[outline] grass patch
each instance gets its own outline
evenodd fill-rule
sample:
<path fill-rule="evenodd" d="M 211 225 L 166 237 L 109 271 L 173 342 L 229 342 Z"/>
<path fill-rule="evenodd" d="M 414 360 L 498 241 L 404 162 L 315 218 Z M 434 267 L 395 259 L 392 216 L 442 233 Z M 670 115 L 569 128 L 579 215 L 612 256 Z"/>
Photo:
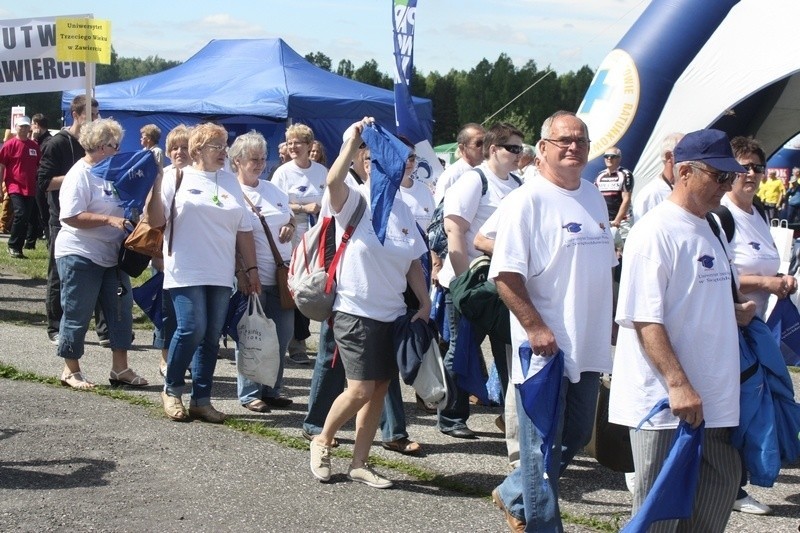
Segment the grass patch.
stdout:
<path fill-rule="evenodd" d="M 32 250 L 23 250 L 26 259 L 21 259 L 13 258 L 8 254 L 6 250 L 0 250 L 0 269 L 13 271 L 24 277 L 34 280 L 42 281 L 46 280 L 47 268 L 49 258 L 49 254 L 44 242 L 40 240 L 36 249 Z"/>

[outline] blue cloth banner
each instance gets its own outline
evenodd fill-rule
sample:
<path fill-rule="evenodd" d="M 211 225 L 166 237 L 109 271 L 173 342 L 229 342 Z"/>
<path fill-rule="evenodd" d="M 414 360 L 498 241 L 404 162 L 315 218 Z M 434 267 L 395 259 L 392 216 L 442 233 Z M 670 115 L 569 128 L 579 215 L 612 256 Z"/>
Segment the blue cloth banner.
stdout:
<path fill-rule="evenodd" d="M 406 137 L 415 144 L 426 139 L 424 131 L 420 126 L 419 120 L 410 95 L 409 85 L 413 71 L 414 36 L 417 0 L 393 0 L 393 28 L 395 68 L 394 84 L 396 125 L 398 133 Z"/>
<path fill-rule="evenodd" d="M 544 461 L 545 472 L 549 471 L 551 452 L 558 424 L 558 413 L 560 392 L 564 374 L 564 354 L 560 349 L 547 363 L 532 376 L 526 378 L 524 382 L 517 385 L 525 412 L 542 438 L 542 450 Z M 518 355 L 520 360 L 523 375 L 527 376 L 529 371 L 532 353 L 529 343 L 525 342 L 520 346 Z"/>
<path fill-rule="evenodd" d="M 370 203 L 373 227 L 379 240 L 383 244 L 385 240 L 386 226 L 399 187 L 402 179 L 410 149 L 396 137 L 377 124 L 373 124 L 363 129 L 362 138 L 370 150 L 371 161 L 370 184 Z"/>
<path fill-rule="evenodd" d="M 699 477 L 702 458 L 702 450 L 705 422 L 701 423 L 698 427 L 693 429 L 688 423 L 681 421 L 677 429 L 669 452 L 655 481 L 638 512 L 621 531 L 625 533 L 646 532 L 652 523 L 656 521 L 687 518 L 691 516 Z M 665 398 L 655 405 L 651 411 L 640 423 L 636 430 L 639 431 L 644 423 L 661 410 L 669 408 L 668 399 Z"/>
<path fill-rule="evenodd" d="M 134 212 L 141 213 L 147 196 L 160 170 L 151 150 L 139 150 L 141 151 L 118 153 L 101 161 L 91 168 L 91 173 L 107 182 L 112 183 L 114 189 L 120 200 L 120 206 L 125 208 L 125 216 L 130 219 Z M 106 194 L 114 194 L 109 189 Z"/>

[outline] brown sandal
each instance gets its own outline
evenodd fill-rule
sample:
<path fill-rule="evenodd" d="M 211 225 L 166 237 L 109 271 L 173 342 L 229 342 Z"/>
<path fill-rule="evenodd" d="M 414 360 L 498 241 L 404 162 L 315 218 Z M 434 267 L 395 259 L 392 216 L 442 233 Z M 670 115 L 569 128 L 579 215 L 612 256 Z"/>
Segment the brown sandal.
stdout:
<path fill-rule="evenodd" d="M 94 388 L 95 384 L 86 378 L 81 371 L 68 374 L 62 373 L 60 380 L 61 384 L 79 390 L 89 390 Z"/>
<path fill-rule="evenodd" d="M 266 413 L 271 411 L 269 407 L 263 400 L 257 399 L 245 404 L 241 405 L 245 408 L 251 411 L 261 413 Z"/>
<path fill-rule="evenodd" d="M 420 444 L 406 437 L 394 441 L 386 442 L 382 442 L 382 447 L 388 450 L 407 455 L 415 455 L 421 453 L 421 448 Z"/>

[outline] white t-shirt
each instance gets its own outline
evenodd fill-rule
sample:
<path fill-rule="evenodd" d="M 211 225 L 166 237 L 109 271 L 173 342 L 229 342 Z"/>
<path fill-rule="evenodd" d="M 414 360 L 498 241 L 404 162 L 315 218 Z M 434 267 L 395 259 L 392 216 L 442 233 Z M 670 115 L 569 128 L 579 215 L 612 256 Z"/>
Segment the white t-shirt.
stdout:
<path fill-rule="evenodd" d="M 501 272 L 519 273 L 523 276 L 528 294 L 545 323 L 552 331 L 559 347 L 565 353 L 565 374 L 571 382 L 578 382 L 582 371 L 608 372 L 611 368 L 612 269 L 617 263 L 613 242 L 609 227 L 606 204 L 602 196 L 590 182 L 582 180 L 578 189 L 573 191 L 561 188 L 539 175 L 524 184 L 519 190 L 510 195 L 503 204 L 504 215 L 499 220 L 489 275 L 493 280 Z M 513 353 L 518 355 L 520 345 L 529 339 L 515 315 L 511 312 L 511 334 Z M 512 360 L 512 383 L 520 383 L 525 380 L 519 359 L 516 355 Z M 533 356 L 528 376 L 533 375 L 548 361 L 545 357 Z"/>
<path fill-rule="evenodd" d="M 105 267 L 117 266 L 120 245 L 126 234 L 124 231 L 108 225 L 84 229 L 78 229 L 67 224 L 63 221 L 84 212 L 119 217 L 124 217 L 124 209 L 119 206 L 120 200 L 111 187 L 107 186 L 104 180 L 90 173 L 91 166 L 81 158 L 66 174 L 59 192 L 61 229 L 55 242 L 54 257 L 58 258 L 70 255 L 76 255 L 87 258 L 96 264 Z"/>
<path fill-rule="evenodd" d="M 312 161 L 309 168 L 300 168 L 293 159 L 277 168 L 271 180 L 279 189 L 287 194 L 290 202 L 304 205 L 312 203 L 321 203 L 325 187 L 328 170 L 321 164 Z M 293 238 L 293 246 L 297 245 L 309 226 L 307 213 L 296 213 L 295 218 L 296 228 Z"/>
<path fill-rule="evenodd" d="M 487 164 L 483 163 L 479 167 L 487 178 L 487 187 L 486 194 L 482 195 L 482 181 L 479 174 L 475 171 L 466 172 L 448 191 L 445 197 L 443 216 L 457 215 L 467 221 L 470 225 L 465 237 L 469 262 L 483 254 L 474 247 L 474 239 L 479 230 L 484 223 L 498 207 L 503 198 L 519 186 L 516 180 L 508 176 L 504 179 L 499 178 L 489 168 Z M 439 274 L 439 283 L 444 287 L 449 287 L 449 283 L 455 276 L 455 272 L 450 262 L 448 253 L 444 260 L 443 266 Z"/>
<path fill-rule="evenodd" d="M 473 168 L 464 158 L 461 158 L 446 168 L 439 177 L 437 181 L 434 196 L 435 205 L 438 205 L 444 197 L 447 190 L 467 171 Z"/>
<path fill-rule="evenodd" d="M 250 187 L 241 183 L 242 190 L 265 219 L 277 248 L 284 262 L 290 260 L 292 248 L 291 241 L 284 243 L 280 242 L 279 237 L 281 227 L 288 223 L 292 215 L 287 195 L 270 182 L 260 179 L 255 187 Z M 250 217 L 255 245 L 260 283 L 264 286 L 271 286 L 276 285 L 275 273 L 276 269 L 275 260 L 265 232 L 259 218 L 245 201 Z"/>
<path fill-rule="evenodd" d="M 423 238 L 416 229 L 416 222 L 406 203 L 395 199 L 388 219 L 385 241 L 382 246 L 373 229 L 368 186 L 362 185 L 357 188 L 350 187 L 348 198 L 339 213 L 334 213 L 336 222 L 336 241 L 338 246 L 347 224 L 358 203 L 358 196 L 362 195 L 367 201 L 367 207 L 346 248 L 337 269 L 337 294 L 333 309 L 338 311 L 383 322 L 392 322 L 407 311 L 403 296 L 407 283 L 406 276 L 412 262 L 427 251 Z M 333 213 L 327 193 L 322 202 Z"/>
<path fill-rule="evenodd" d="M 733 427 L 739 425 L 739 348 L 731 285 L 731 267 L 722 244 L 712 231 L 707 221 L 692 214 L 669 200 L 655 207 L 630 232 L 626 243 L 616 320 L 620 325 L 614 361 L 609 413 L 610 422 L 632 427 L 636 427 L 657 402 L 669 396 L 664 379 L 644 352 L 633 327 L 634 322 L 663 323 L 675 353 L 692 386 L 702 398 L 706 428 Z M 678 419 L 668 409 L 651 418 L 652 425 L 642 427 L 660 429 L 677 427 Z"/>
<path fill-rule="evenodd" d="M 668 198 L 672 191 L 670 186 L 660 175 L 650 180 L 637 194 L 633 200 L 632 205 L 633 223 L 638 222 L 641 218 L 646 213 Z"/>
<path fill-rule="evenodd" d="M 537 175 L 538 175 L 538 168 L 533 163 L 529 163 L 523 170 L 522 174 L 518 174 L 523 182 L 523 183 L 527 181 Z"/>
<path fill-rule="evenodd" d="M 734 219 L 735 229 L 732 241 L 728 245 L 732 253 L 732 259 L 739 275 L 775 276 L 780 267 L 780 257 L 766 221 L 755 208 L 752 208 L 753 214 L 747 213 L 738 207 L 725 195 L 720 203 L 729 209 Z M 770 293 L 764 290 L 755 290 L 744 295 L 757 304 L 757 315 L 764 320 Z"/>
<path fill-rule="evenodd" d="M 410 189 L 401 185 L 398 189 L 399 193 L 399 198 L 408 205 L 417 222 L 422 229 L 426 231 L 432 218 L 435 207 L 433 196 L 427 186 L 418 180 L 413 180 Z"/>
<path fill-rule="evenodd" d="M 164 288 L 184 287 L 206 285 L 233 287 L 235 263 L 236 232 L 247 232 L 253 230 L 240 185 L 235 176 L 222 170 L 215 172 L 200 171 L 191 166 L 184 167 L 182 182 L 175 198 L 175 212 L 172 245 L 172 256 L 168 255 L 168 243 L 170 232 L 170 209 L 175 190 L 176 175 L 174 169 L 165 174 L 162 183 L 161 196 L 167 221 L 163 251 L 164 257 Z M 213 202 L 216 195 L 218 203 Z"/>

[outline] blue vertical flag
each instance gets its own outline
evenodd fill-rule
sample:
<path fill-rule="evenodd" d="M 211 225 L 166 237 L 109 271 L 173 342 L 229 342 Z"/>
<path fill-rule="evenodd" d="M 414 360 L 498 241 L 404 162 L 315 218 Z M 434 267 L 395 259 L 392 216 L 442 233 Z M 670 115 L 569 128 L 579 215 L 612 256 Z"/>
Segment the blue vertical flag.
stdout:
<path fill-rule="evenodd" d="M 395 69 L 394 84 L 396 125 L 398 134 L 407 138 L 414 144 L 417 155 L 417 166 L 414 177 L 424 182 L 436 180 L 443 169 L 434 152 L 431 143 L 419 121 L 413 103 L 409 88 L 413 67 L 414 35 L 416 16 L 417 0 L 393 0 L 393 26 Z"/>

